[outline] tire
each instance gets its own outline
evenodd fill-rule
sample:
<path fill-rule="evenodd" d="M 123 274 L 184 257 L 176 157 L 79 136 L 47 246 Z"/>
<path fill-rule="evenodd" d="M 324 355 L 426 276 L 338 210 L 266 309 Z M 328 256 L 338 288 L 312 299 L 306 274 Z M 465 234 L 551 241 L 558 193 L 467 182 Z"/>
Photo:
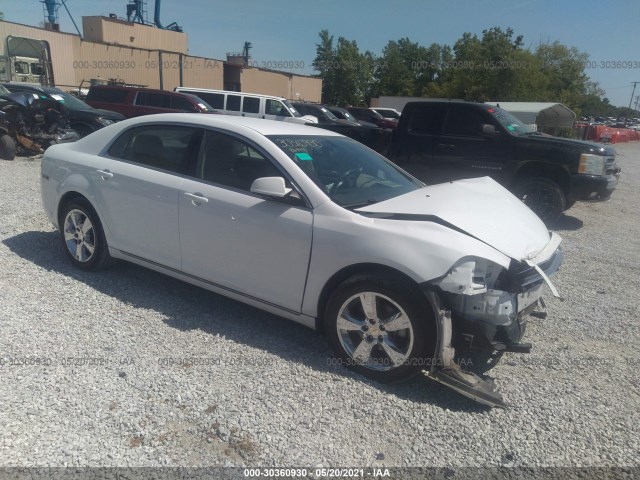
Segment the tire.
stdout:
<path fill-rule="evenodd" d="M 61 208 L 59 218 L 59 226 L 60 236 L 64 251 L 75 267 L 85 270 L 90 271 L 105 268 L 113 262 L 108 250 L 108 246 L 106 241 L 101 223 L 97 214 L 89 202 L 84 198 L 74 198 Z"/>
<path fill-rule="evenodd" d="M 340 363 L 374 380 L 385 383 L 405 381 L 413 377 L 421 371 L 431 367 L 435 353 L 437 333 L 434 316 L 428 301 L 417 288 L 400 279 L 389 279 L 374 275 L 359 275 L 351 278 L 339 285 L 329 299 L 324 316 L 325 333 Z M 388 329 L 392 322 L 394 330 Z"/>
<path fill-rule="evenodd" d="M 566 198 L 559 185 L 553 181 L 542 177 L 535 177 L 530 179 L 524 180 L 518 183 L 513 190 L 514 194 L 522 201 L 547 224 L 555 222 L 565 210 Z"/>
<path fill-rule="evenodd" d="M 16 156 L 16 144 L 13 138 L 6 134 L 0 135 L 0 158 L 6 160 L 14 160 Z"/>

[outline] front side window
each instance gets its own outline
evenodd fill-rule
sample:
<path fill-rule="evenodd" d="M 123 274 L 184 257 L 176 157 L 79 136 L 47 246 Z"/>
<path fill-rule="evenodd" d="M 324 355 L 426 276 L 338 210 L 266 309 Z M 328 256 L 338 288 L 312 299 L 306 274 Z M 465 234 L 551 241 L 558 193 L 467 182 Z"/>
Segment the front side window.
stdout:
<path fill-rule="evenodd" d="M 272 99 L 266 99 L 266 109 L 265 113 L 269 115 L 290 117 L 292 115 L 285 105 L 281 101 Z"/>
<path fill-rule="evenodd" d="M 167 125 L 155 125 L 151 126 L 137 127 L 124 132 L 112 145 L 108 151 L 109 155 L 116 158 L 133 162 L 156 169 L 166 170 L 178 174 L 190 174 L 199 150 L 202 131 L 196 128 Z"/>
<path fill-rule="evenodd" d="M 15 62 L 15 72 L 18 74 L 29 74 L 29 64 L 26 62 L 21 61 L 19 62 Z"/>
<path fill-rule="evenodd" d="M 210 131 L 206 133 L 203 151 L 197 169 L 197 177 L 206 181 L 241 190 L 249 191 L 254 180 L 262 177 L 283 176 L 277 167 L 268 159 L 252 147 L 238 138 L 219 132 Z"/>
<path fill-rule="evenodd" d="M 295 162 L 302 171 L 336 203 L 346 208 L 355 208 L 376 203 L 407 193 L 423 186 L 420 182 L 402 172 L 389 161 L 354 140 L 340 136 L 274 136 L 267 137 Z"/>
<path fill-rule="evenodd" d="M 480 110 L 469 108 L 461 108 L 453 107 L 448 110 L 443 131 L 444 135 L 471 136 L 480 137 L 483 135 L 482 130 L 482 125 L 490 123 Z"/>
<path fill-rule="evenodd" d="M 41 64 L 33 63 L 31 65 L 31 74 L 34 75 L 39 76 L 43 74 L 44 70 Z"/>

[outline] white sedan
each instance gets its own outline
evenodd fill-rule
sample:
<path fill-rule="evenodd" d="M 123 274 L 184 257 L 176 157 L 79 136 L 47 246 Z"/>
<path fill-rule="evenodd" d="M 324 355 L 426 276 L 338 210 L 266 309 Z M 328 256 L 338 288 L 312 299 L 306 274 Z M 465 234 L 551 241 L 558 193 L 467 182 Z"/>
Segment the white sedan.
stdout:
<path fill-rule="evenodd" d="M 545 283 L 555 292 L 549 278 L 563 262 L 559 239 L 521 202 L 489 177 L 426 186 L 360 143 L 335 133 L 311 127 L 259 119 L 211 115 L 165 114 L 135 118 L 104 128 L 75 143 L 53 146 L 43 155 L 41 185 L 43 204 L 50 221 L 58 228 L 69 260 L 80 269 L 96 270 L 118 259 L 132 262 L 241 301 L 325 332 L 339 362 L 381 382 L 404 380 L 425 369 L 431 377 L 484 404 L 503 405 L 491 382 L 476 375 L 492 366 L 504 351 L 527 352 L 531 346 L 521 342 L 528 315 L 544 307 L 541 298 Z"/>

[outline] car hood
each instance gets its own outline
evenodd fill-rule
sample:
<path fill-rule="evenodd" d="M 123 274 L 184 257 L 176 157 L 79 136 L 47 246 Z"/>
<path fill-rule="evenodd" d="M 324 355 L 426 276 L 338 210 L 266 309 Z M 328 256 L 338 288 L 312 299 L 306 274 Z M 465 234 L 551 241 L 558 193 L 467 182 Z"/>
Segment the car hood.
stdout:
<path fill-rule="evenodd" d="M 119 113 L 110 110 L 100 109 L 92 109 L 91 112 L 96 113 L 101 117 L 107 119 L 111 120 L 115 120 L 119 121 L 127 118 L 123 115 Z"/>
<path fill-rule="evenodd" d="M 385 217 L 418 221 L 422 220 L 436 222 L 460 231 L 485 243 L 511 258 L 521 261 L 533 258 L 550 243 L 550 235 L 545 225 L 527 206 L 489 176 L 428 186 L 388 200 L 354 210 L 360 213 L 385 215 Z"/>
<path fill-rule="evenodd" d="M 571 148 L 577 151 L 593 153 L 603 155 L 614 155 L 616 154 L 614 146 L 600 144 L 593 142 L 581 140 L 558 137 L 544 134 L 535 134 L 533 135 L 525 135 L 524 137 L 534 143 L 541 142 L 549 146 L 556 145 L 560 147 Z"/>

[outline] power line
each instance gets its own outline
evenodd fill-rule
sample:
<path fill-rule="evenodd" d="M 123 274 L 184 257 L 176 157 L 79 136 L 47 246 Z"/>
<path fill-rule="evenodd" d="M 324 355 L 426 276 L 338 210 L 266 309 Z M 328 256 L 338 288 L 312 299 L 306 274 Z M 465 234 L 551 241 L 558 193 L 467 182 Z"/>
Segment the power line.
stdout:
<path fill-rule="evenodd" d="M 633 89 L 630 100 L 629 105 L 629 109 L 631 108 L 631 104 L 633 100 L 634 92 L 635 94 L 635 89 L 637 84 L 640 83 L 639 81 L 635 81 L 637 82 L 631 82 L 633 85 Z"/>

